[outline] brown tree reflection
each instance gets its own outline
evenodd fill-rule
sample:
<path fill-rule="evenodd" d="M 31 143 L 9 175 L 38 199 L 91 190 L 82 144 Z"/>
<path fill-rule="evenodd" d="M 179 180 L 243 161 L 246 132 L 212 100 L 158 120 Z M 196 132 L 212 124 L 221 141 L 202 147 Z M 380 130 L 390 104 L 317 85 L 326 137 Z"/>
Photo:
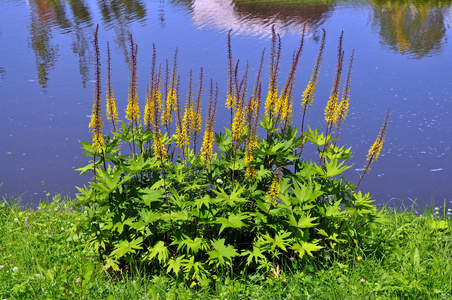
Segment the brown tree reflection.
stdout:
<path fill-rule="evenodd" d="M 126 42 L 130 33 L 127 25 L 133 21 L 144 21 L 146 17 L 146 8 L 141 0 L 97 0 L 98 8 L 88 5 L 94 2 L 79 0 L 60 1 L 56 0 L 28 0 L 28 6 L 30 11 L 29 30 L 29 43 L 36 57 L 37 76 L 40 84 L 43 88 L 47 87 L 49 79 L 49 72 L 54 66 L 57 60 L 59 47 L 53 36 L 53 31 L 58 30 L 58 33 L 71 35 L 71 49 L 78 59 L 79 70 L 84 88 L 90 79 L 90 70 L 93 58 L 91 45 L 94 28 L 92 11 L 97 9 L 101 11 L 103 26 L 107 28 L 114 28 L 116 35 L 115 40 L 118 48 L 123 49 L 125 60 L 129 57 Z"/>
<path fill-rule="evenodd" d="M 104 26 L 108 29 L 113 29 L 115 32 L 115 42 L 118 48 L 122 50 L 125 62 L 129 64 L 129 47 L 127 46 L 127 42 L 131 33 L 128 24 L 133 21 L 145 21 L 147 13 L 146 8 L 142 1 L 137 0 L 133 1 L 127 0 L 98 0 L 98 5 L 101 13 Z"/>
<path fill-rule="evenodd" d="M 30 32 L 29 43 L 36 57 L 36 65 L 38 81 L 42 88 L 46 88 L 49 78 L 49 72 L 55 64 L 58 50 L 58 45 L 52 43 L 52 37 L 50 24 L 51 24 L 54 17 L 52 8 L 48 1 L 42 1 L 36 0 L 29 3 L 31 17 L 29 27 Z"/>
<path fill-rule="evenodd" d="M 417 59 L 438 54 L 442 49 L 445 38 L 446 29 L 445 18 L 446 12 L 450 6 L 452 1 L 421 1 L 399 0 L 372 0 L 371 3 L 373 7 L 374 15 L 373 25 L 378 28 L 382 44 L 392 50 L 410 57 Z"/>
<path fill-rule="evenodd" d="M 308 28 L 315 29 L 320 26 L 329 15 L 334 8 L 334 1 L 292 1 L 288 2 L 282 1 L 267 1 L 237 0 L 193 0 L 192 8 L 193 10 L 193 19 L 196 26 L 201 27 L 209 26 L 218 28 L 225 31 L 231 29 L 240 34 L 250 35 L 267 36 L 271 35 L 271 28 L 274 24 L 279 33 L 283 34 L 288 31 L 301 33 L 306 22 Z"/>

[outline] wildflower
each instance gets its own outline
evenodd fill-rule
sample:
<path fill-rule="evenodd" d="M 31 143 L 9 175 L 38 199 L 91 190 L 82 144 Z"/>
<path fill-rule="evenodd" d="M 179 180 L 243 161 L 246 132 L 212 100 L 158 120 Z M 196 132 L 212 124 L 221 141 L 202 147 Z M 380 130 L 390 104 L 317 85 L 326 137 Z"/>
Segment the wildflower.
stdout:
<path fill-rule="evenodd" d="M 2 265 L 0 265 L 0 270 L 4 268 L 4 266 Z"/>
<path fill-rule="evenodd" d="M 161 120 L 162 126 L 168 126 L 171 124 L 173 115 L 172 113 L 178 110 L 178 87 L 177 64 L 177 48 L 175 51 L 173 65 L 171 73 L 170 84 L 165 103 L 162 112 Z"/>
<path fill-rule="evenodd" d="M 18 267 L 13 267 L 12 271 L 14 272 L 18 271 Z"/>
<path fill-rule="evenodd" d="M 213 82 L 211 79 L 209 105 L 208 109 L 206 125 L 205 126 L 204 137 L 201 150 L 201 159 L 204 161 L 209 161 L 212 159 L 214 139 L 214 126 L 217 106 L 218 100 L 218 83 L 214 91 Z"/>
<path fill-rule="evenodd" d="M 359 261 L 363 258 L 361 256 L 357 256 L 357 260 Z"/>
<path fill-rule="evenodd" d="M 81 281 L 81 278 L 77 278 L 76 281 L 78 283 L 82 282 Z"/>
<path fill-rule="evenodd" d="M 230 35 L 231 31 L 229 31 L 228 34 L 228 84 L 227 91 L 226 106 L 227 108 L 232 110 L 234 108 L 235 110 L 236 102 L 236 98 L 234 95 L 235 85 L 234 87 L 236 71 L 235 73 L 234 70 L 232 54 L 231 39 Z"/>
<path fill-rule="evenodd" d="M 388 108 L 386 115 L 386 117 L 378 135 L 377 138 L 374 143 L 369 150 L 364 168 L 363 167 L 364 171 L 363 175 L 368 173 L 370 170 L 371 164 L 375 161 L 376 161 L 379 156 L 382 149 L 385 137 L 389 115 L 389 110 Z"/>
<path fill-rule="evenodd" d="M 215 181 L 219 184 L 222 184 L 224 182 L 220 179 L 218 179 Z"/>
<path fill-rule="evenodd" d="M 32 215 L 32 212 L 29 212 L 29 215 Z"/>
<path fill-rule="evenodd" d="M 51 234 L 53 237 L 55 233 L 52 231 Z"/>
<path fill-rule="evenodd" d="M 365 279 L 363 278 L 359 281 L 362 283 L 366 282 L 365 281 Z"/>
<path fill-rule="evenodd" d="M 330 126 L 338 122 L 338 103 L 341 79 L 343 67 L 343 57 L 344 53 L 342 49 L 342 45 L 343 33 L 342 33 L 339 40 L 338 53 L 336 68 L 336 72 L 330 94 L 329 100 L 325 109 L 325 120 L 329 127 Z"/>
<path fill-rule="evenodd" d="M 93 143 L 95 147 L 98 152 L 102 151 L 104 145 L 104 141 L 102 133 L 103 124 L 101 116 L 101 90 L 100 83 L 101 85 L 100 70 L 100 53 L 98 43 L 98 25 L 95 32 L 95 37 L 94 42 L 96 58 L 95 77 L 95 91 L 94 100 L 91 119 L 89 125 L 90 130 L 93 134 Z"/>
<path fill-rule="evenodd" d="M 195 281 L 192 281 L 191 285 L 194 286 L 197 284 Z"/>
<path fill-rule="evenodd" d="M 114 131 L 116 131 L 115 125 L 118 120 L 118 114 L 116 106 L 114 93 L 112 88 L 111 75 L 111 58 L 109 44 L 107 40 L 107 86 L 106 91 L 107 107 L 106 111 L 107 115 L 107 119 L 111 121 L 113 128 Z"/>
<path fill-rule="evenodd" d="M 346 119 L 348 112 L 349 108 L 350 92 L 350 85 L 352 68 L 354 56 L 354 51 L 353 51 L 351 56 L 346 79 L 344 85 L 343 95 L 342 96 L 341 101 L 338 106 L 337 109 L 338 118 L 337 125 L 338 131 L 342 122 Z"/>
<path fill-rule="evenodd" d="M 154 152 L 157 159 L 158 160 L 164 161 L 165 160 L 167 156 L 167 152 L 165 147 L 164 146 L 163 142 L 163 138 L 159 131 L 159 129 L 157 129 L 157 131 L 154 135 Z"/>
<path fill-rule="evenodd" d="M 276 105 L 278 98 L 278 90 L 277 86 L 279 65 L 281 54 L 281 43 L 280 36 L 275 33 L 274 27 L 272 27 L 272 42 L 270 54 L 270 62 L 269 79 L 269 83 L 268 92 L 265 105 L 265 116 L 272 116 L 277 113 L 276 109 Z"/>
<path fill-rule="evenodd" d="M 272 203 L 276 198 L 279 195 L 280 189 L 281 176 L 282 174 L 279 168 L 275 174 L 268 192 L 268 197 L 267 202 L 269 201 Z"/>
<path fill-rule="evenodd" d="M 14 218 L 14 221 L 17 222 L 20 220 L 18 218 Z"/>
<path fill-rule="evenodd" d="M 178 125 L 176 128 L 177 136 L 178 136 L 177 141 L 178 146 L 184 148 L 188 147 L 190 142 L 190 129 L 194 126 L 192 125 L 194 113 L 193 98 L 193 79 L 192 70 L 190 70 L 189 81 L 189 86 L 187 94 L 187 101 L 186 101 L 184 114 L 182 120 L 179 120 Z"/>
<path fill-rule="evenodd" d="M 323 34 L 322 41 L 320 45 L 319 49 L 315 63 L 310 80 L 305 90 L 302 95 L 302 105 L 304 108 L 303 118 L 308 107 L 309 107 L 313 104 L 314 96 L 316 88 L 318 81 L 320 68 L 323 57 L 326 37 L 326 32 L 323 28 Z"/>
<path fill-rule="evenodd" d="M 126 112 L 126 118 L 131 122 L 137 122 L 140 118 L 140 111 L 138 103 L 137 90 L 137 53 L 138 47 L 133 41 L 132 35 L 130 35 L 131 50 L 131 54 L 130 65 L 131 75 L 129 85 L 128 98 L 128 102 Z"/>

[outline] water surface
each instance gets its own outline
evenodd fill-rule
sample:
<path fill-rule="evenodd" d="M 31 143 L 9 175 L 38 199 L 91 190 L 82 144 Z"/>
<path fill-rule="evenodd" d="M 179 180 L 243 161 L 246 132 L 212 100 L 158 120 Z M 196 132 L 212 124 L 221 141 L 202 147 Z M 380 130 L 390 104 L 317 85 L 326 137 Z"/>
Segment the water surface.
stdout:
<path fill-rule="evenodd" d="M 304 23 L 308 31 L 296 82 L 295 103 L 299 100 L 309 78 L 319 45 L 322 27 L 327 31 L 327 45 L 314 106 L 310 109 L 309 120 L 312 127 L 323 125 L 323 110 L 327 101 L 335 69 L 338 37 L 344 30 L 344 47 L 346 59 L 355 49 L 355 61 L 351 89 L 350 114 L 341 133 L 341 144 L 352 146 L 354 167 L 346 174 L 349 180 L 356 183 L 359 177 L 357 169 L 362 168 L 367 151 L 376 138 L 387 108 L 391 108 L 389 128 L 382 154 L 360 186 L 362 190 L 370 192 L 379 204 L 395 198 L 392 203 L 409 205 L 412 198 L 425 205 L 433 200 L 438 204 L 451 200 L 452 184 L 450 113 L 452 109 L 451 80 L 452 50 L 449 41 L 451 1 L 412 2 L 408 1 L 309 1 L 301 4 L 297 1 L 238 1 L 203 0 L 185 1 L 93 0 L 87 1 L 5 0 L 0 2 L 0 136 L 1 194 L 16 195 L 23 194 L 24 202 L 33 203 L 45 198 L 46 192 L 75 195 L 76 187 L 88 183 L 88 177 L 80 176 L 75 170 L 89 161 L 81 152 L 78 140 L 90 141 L 88 126 L 94 92 L 93 73 L 93 36 L 95 28 L 99 23 L 104 87 L 106 63 L 106 42 L 110 41 L 112 52 L 113 82 L 118 106 L 123 117 L 127 101 L 129 38 L 131 33 L 138 45 L 139 99 L 143 108 L 145 87 L 149 77 L 152 47 L 155 42 L 160 63 L 172 58 L 175 48 L 179 50 L 179 72 L 182 76 L 181 93 L 186 92 L 187 76 L 191 67 L 196 75 L 202 65 L 205 70 L 205 77 L 219 82 L 221 91 L 220 103 L 224 102 L 227 79 L 226 44 L 228 31 L 232 30 L 233 56 L 244 64 L 248 61 L 252 72 L 256 70 L 262 48 L 269 47 L 271 30 L 273 24 L 282 37 L 283 59 L 281 66 L 281 86 L 289 69 L 291 54 L 298 45 Z M 217 125 L 218 130 L 227 125 L 228 111 L 220 104 Z"/>

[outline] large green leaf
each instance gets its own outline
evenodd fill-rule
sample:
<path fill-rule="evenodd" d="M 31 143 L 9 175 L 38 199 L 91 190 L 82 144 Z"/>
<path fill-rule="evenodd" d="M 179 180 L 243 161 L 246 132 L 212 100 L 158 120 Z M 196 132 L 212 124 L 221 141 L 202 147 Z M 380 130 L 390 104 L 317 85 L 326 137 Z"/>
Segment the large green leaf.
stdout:
<path fill-rule="evenodd" d="M 158 261 L 161 262 L 167 261 L 170 253 L 169 252 L 163 241 L 158 241 L 148 252 L 148 259 L 151 260 L 157 257 Z"/>
<path fill-rule="evenodd" d="M 219 187 L 218 189 L 213 191 L 217 196 L 216 201 L 220 203 L 224 203 L 232 207 L 236 205 L 238 203 L 242 203 L 247 202 L 249 201 L 244 198 L 240 197 L 245 188 L 245 186 L 240 187 L 239 185 L 236 185 L 230 195 L 226 193 L 223 189 Z"/>
<path fill-rule="evenodd" d="M 300 229 L 307 228 L 315 227 L 319 223 L 312 223 L 312 221 L 314 221 L 319 218 L 317 217 L 310 218 L 310 214 L 305 214 L 303 213 L 300 217 L 298 221 L 296 221 L 295 216 L 292 214 L 289 215 L 289 220 L 287 221 L 286 222 L 290 224 L 292 226 Z"/>
<path fill-rule="evenodd" d="M 177 276 L 182 266 L 182 260 L 184 259 L 185 255 L 180 255 L 182 256 L 179 256 L 175 259 L 171 258 L 168 262 L 167 269 L 167 273 L 170 273 L 172 270 Z"/>
<path fill-rule="evenodd" d="M 196 254 L 199 250 L 206 250 L 208 246 L 208 243 L 204 239 L 197 237 L 193 240 L 189 238 L 187 238 L 180 242 L 177 250 L 184 249 L 186 246 L 188 255 L 191 251 L 192 252 Z"/>
<path fill-rule="evenodd" d="M 260 258 L 265 260 L 266 258 L 263 254 L 263 252 L 257 247 L 253 245 L 253 250 L 244 250 L 241 254 L 241 256 L 248 256 L 247 259 L 247 265 L 249 265 L 252 261 L 254 259 L 257 265 L 258 261 L 259 257 Z"/>
<path fill-rule="evenodd" d="M 301 259 L 305 254 L 307 254 L 312 257 L 313 257 L 312 251 L 318 251 L 324 247 L 318 245 L 319 240 L 315 240 L 310 243 L 302 241 L 300 241 L 294 244 L 291 248 L 292 249 L 298 252 Z"/>
<path fill-rule="evenodd" d="M 222 231 L 227 228 L 240 228 L 244 226 L 246 226 L 246 224 L 242 221 L 248 218 L 248 217 L 249 216 L 244 213 L 237 214 L 239 215 L 231 214 L 229 215 L 228 219 L 221 217 L 217 218 L 217 219 L 214 223 L 222 225 L 220 229 L 219 233 L 220 235 Z"/>
<path fill-rule="evenodd" d="M 142 249 L 141 245 L 143 241 L 143 237 L 138 237 L 140 238 L 134 239 L 130 242 L 125 240 L 120 241 L 115 247 L 115 250 L 112 251 L 111 255 L 117 259 L 118 259 L 122 257 L 128 253 L 136 253 L 136 250 Z"/>
<path fill-rule="evenodd" d="M 236 250 L 232 245 L 224 245 L 225 239 L 221 239 L 215 240 L 215 238 L 211 244 L 214 249 L 214 250 L 208 252 L 207 254 L 209 255 L 209 259 L 212 263 L 214 262 L 220 265 L 225 265 L 226 261 L 230 262 L 232 258 L 239 255 L 239 254 Z"/>
<path fill-rule="evenodd" d="M 283 250 L 283 251 L 287 251 L 286 246 L 290 245 L 291 240 L 293 239 L 288 237 L 291 236 L 291 232 L 283 231 L 281 231 L 277 234 L 276 234 L 275 238 L 273 238 L 268 234 L 264 234 L 258 242 L 259 244 L 264 245 L 269 245 L 271 250 L 273 251 L 277 248 L 279 248 Z"/>
<path fill-rule="evenodd" d="M 314 200 L 322 195 L 324 193 L 320 190 L 320 186 L 313 182 L 308 182 L 305 184 L 303 184 L 299 182 L 294 182 L 293 185 L 293 192 L 295 197 L 291 198 L 295 203 L 296 204 L 303 204 Z"/>

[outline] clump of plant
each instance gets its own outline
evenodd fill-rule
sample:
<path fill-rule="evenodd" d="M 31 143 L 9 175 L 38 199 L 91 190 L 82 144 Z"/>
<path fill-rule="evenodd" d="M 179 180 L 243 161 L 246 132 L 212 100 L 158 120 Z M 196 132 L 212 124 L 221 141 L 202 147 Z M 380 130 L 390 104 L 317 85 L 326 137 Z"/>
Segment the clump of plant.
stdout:
<path fill-rule="evenodd" d="M 153 52 L 150 79 L 146 92 L 144 112 L 141 119 L 137 90 L 137 46 L 130 35 L 130 79 L 126 121 L 117 127 L 118 118 L 112 86 L 109 48 L 107 64 L 107 117 L 112 123 L 113 133 L 102 135 L 100 57 L 96 30 L 94 46 L 96 55 L 96 89 L 90 126 L 93 136 L 93 142 L 81 142 L 86 155 L 92 158 L 92 162 L 79 170 L 83 173 L 92 171 L 94 175 L 89 185 L 79 189 L 77 205 L 83 205 L 86 213 L 81 215 L 77 224 L 77 234 L 87 245 L 97 251 L 105 266 L 117 271 L 131 263 L 143 264 L 154 272 L 167 272 L 206 284 L 217 274 L 252 273 L 279 278 L 281 270 L 291 267 L 294 262 L 303 263 L 313 260 L 323 260 L 322 253 L 332 249 L 349 249 L 359 242 L 359 232 L 378 220 L 380 216 L 369 195 L 361 193 L 355 186 L 340 175 L 350 167 L 344 163 L 351 155 L 350 149 L 338 146 L 338 134 L 348 112 L 353 58 L 352 53 L 344 82 L 342 78 L 344 57 L 342 34 L 339 40 L 336 73 L 325 112 L 326 127 L 323 133 L 320 128 L 304 130 L 304 117 L 313 102 L 326 39 L 324 32 L 311 78 L 301 98 L 302 123 L 294 124 L 293 116 L 295 76 L 303 48 L 304 34 L 292 58 L 291 69 L 282 88 L 278 89 L 279 66 L 281 57 L 281 40 L 274 30 L 270 49 L 269 84 L 266 97 L 262 96 L 262 73 L 265 54 L 263 50 L 253 88 L 248 96 L 249 69 L 247 64 L 241 76 L 238 62 L 233 59 L 230 34 L 228 38 L 228 81 L 226 105 L 230 110 L 231 122 L 226 132 L 214 133 L 214 127 L 219 95 L 219 86 L 211 80 L 208 89 L 208 109 L 203 123 L 201 111 L 204 87 L 203 68 L 199 73 L 199 84 L 195 93 L 191 69 L 185 105 L 182 109 L 176 51 L 172 65 L 158 65 L 155 47 Z M 364 168 L 366 174 L 379 155 L 384 140 L 389 114 L 389 110 L 378 138 L 370 152 Z M 314 144 L 318 161 L 305 160 L 305 145 Z M 262 98 L 266 109 L 261 114 Z"/>

